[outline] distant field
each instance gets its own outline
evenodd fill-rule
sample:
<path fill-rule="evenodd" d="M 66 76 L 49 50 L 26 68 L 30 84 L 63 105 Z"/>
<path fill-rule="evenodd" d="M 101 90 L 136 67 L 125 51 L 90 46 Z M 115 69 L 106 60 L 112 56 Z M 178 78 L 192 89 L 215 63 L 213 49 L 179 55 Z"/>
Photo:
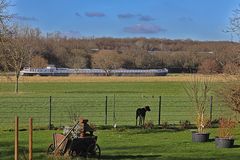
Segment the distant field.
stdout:
<path fill-rule="evenodd" d="M 167 76 L 163 76 L 145 77 L 134 77 L 116 76 L 112 76 L 108 77 L 104 76 L 68 76 L 64 77 L 52 76 L 47 77 L 41 76 L 24 76 L 20 79 L 22 83 L 41 82 L 161 82 L 165 81 L 170 82 L 181 82 L 190 81 L 192 80 L 194 76 L 200 78 L 211 78 L 212 81 L 217 82 L 221 82 L 226 80 L 226 76 L 221 74 L 213 75 L 204 75 L 198 74 L 194 75 L 190 74 L 168 74 Z M 5 76 L 1 76 L 0 79 L 2 83 L 15 81 L 13 76 L 6 78 Z"/>
<path fill-rule="evenodd" d="M 179 96 L 184 94 L 184 90 L 183 86 L 193 79 L 193 77 L 208 78 L 212 81 L 214 85 L 221 82 L 225 80 L 225 76 L 221 75 L 206 76 L 204 75 L 195 75 L 195 76 L 188 74 L 169 74 L 168 76 L 150 77 L 113 77 L 115 76 L 107 77 L 80 76 L 58 77 L 42 77 L 38 76 L 28 77 L 20 77 L 20 96 L 35 95 L 44 95 L 42 96 L 54 95 L 69 96 L 83 94 L 104 94 L 108 93 L 131 94 L 131 93 L 136 94 L 164 95 L 171 96 Z M 13 93 L 14 89 L 14 77 L 7 78 L 2 76 L 0 82 L 0 94 L 4 96 L 5 95 L 16 95 Z"/>

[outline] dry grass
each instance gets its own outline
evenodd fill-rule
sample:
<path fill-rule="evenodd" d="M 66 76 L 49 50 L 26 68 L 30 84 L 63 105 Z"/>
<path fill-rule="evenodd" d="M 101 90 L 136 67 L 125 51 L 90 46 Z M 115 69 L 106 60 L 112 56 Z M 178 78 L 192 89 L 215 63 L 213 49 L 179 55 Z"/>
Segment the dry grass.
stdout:
<path fill-rule="evenodd" d="M 41 83 L 42 82 L 165 82 L 163 81 L 170 82 L 181 82 L 192 81 L 193 77 L 193 75 L 191 74 L 169 74 L 168 76 L 164 76 L 146 77 L 122 77 L 112 76 L 108 77 L 104 76 L 79 76 L 55 77 L 50 77 L 52 76 L 47 77 L 35 76 L 29 77 L 25 76 L 20 78 L 20 82 L 28 83 L 37 82 Z M 196 74 L 195 76 L 201 78 L 199 79 L 203 79 L 207 77 L 209 78 L 210 77 L 213 82 L 221 82 L 226 81 L 226 76 L 222 75 L 223 74 L 213 75 L 208 75 Z M 14 82 L 14 77 L 9 77 L 1 76 L 0 79 L 0 83 L 5 83 Z"/>

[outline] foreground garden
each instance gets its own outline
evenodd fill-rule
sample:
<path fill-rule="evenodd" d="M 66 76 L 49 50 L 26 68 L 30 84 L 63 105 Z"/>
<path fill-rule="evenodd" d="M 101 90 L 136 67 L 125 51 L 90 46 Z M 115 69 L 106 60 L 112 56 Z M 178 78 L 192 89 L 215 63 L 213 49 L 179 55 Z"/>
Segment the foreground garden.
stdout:
<path fill-rule="evenodd" d="M 180 131 L 172 129 L 151 129 L 129 128 L 122 127 L 115 129 L 98 129 L 96 133 L 98 137 L 98 143 L 101 147 L 102 153 L 102 159 L 210 159 L 239 159 L 240 153 L 240 129 L 236 128 L 234 131 L 236 142 L 233 149 L 220 149 L 215 147 L 215 144 L 213 139 L 218 133 L 217 129 L 209 129 L 210 135 L 210 142 L 198 143 L 191 142 L 191 130 L 188 129 Z M 33 136 L 33 158 L 41 160 L 49 159 L 53 159 L 52 157 L 48 157 L 46 153 L 49 144 L 52 143 L 52 134 L 56 132 L 62 132 L 60 131 L 34 131 Z M 8 160 L 13 160 L 14 151 L 14 132 L 3 131 L 0 132 L 1 152 L 1 159 Z M 26 157 L 28 153 L 28 132 L 23 130 L 20 134 L 20 153 L 21 159 L 24 159 L 24 152 Z"/>

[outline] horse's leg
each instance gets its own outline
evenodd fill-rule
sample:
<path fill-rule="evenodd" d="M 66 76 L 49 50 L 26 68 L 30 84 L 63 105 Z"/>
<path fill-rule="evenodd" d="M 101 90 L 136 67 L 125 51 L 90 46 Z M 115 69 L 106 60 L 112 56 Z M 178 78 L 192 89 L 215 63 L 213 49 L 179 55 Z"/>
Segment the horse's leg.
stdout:
<path fill-rule="evenodd" d="M 145 123 L 145 115 L 143 118 L 143 126 Z"/>

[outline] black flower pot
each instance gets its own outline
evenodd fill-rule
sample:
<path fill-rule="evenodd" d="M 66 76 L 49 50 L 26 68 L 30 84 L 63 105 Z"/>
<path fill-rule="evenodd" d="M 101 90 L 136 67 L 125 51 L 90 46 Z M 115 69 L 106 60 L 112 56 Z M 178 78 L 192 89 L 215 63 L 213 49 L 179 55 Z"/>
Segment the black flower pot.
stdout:
<path fill-rule="evenodd" d="M 215 139 L 215 143 L 217 148 L 232 148 L 234 145 L 234 139 L 232 138 L 222 138 L 216 137 Z"/>
<path fill-rule="evenodd" d="M 211 133 L 204 133 L 192 132 L 192 142 L 205 142 L 209 141 L 209 134 Z"/>

